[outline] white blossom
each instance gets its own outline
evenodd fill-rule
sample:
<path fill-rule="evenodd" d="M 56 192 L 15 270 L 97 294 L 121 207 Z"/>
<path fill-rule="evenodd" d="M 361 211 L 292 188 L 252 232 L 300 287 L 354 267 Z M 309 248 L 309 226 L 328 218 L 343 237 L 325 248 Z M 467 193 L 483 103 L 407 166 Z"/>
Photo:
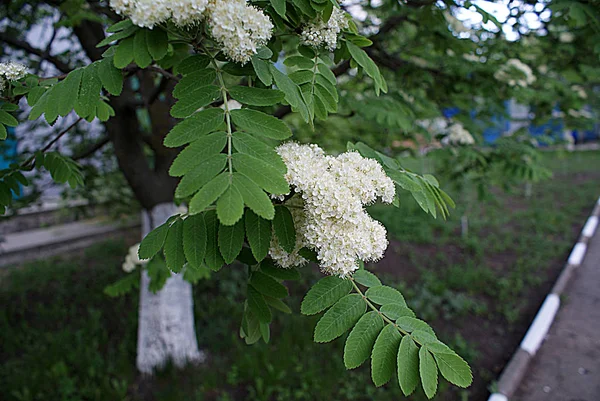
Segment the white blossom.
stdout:
<path fill-rule="evenodd" d="M 339 33 L 344 29 L 348 28 L 348 22 L 345 11 L 335 7 L 327 23 L 321 20 L 307 24 L 304 28 L 301 34 L 301 39 L 304 44 L 316 48 L 324 46 L 331 51 L 335 50 L 337 46 L 337 41 Z"/>
<path fill-rule="evenodd" d="M 506 82 L 511 86 L 516 86 L 527 87 L 537 80 L 531 68 L 520 60 L 519 59 L 511 58 L 499 69 L 495 72 L 494 77 L 500 81 Z"/>
<path fill-rule="evenodd" d="M 7 82 L 17 81 L 23 78 L 27 75 L 27 68 L 22 64 L 10 61 L 12 62 L 6 62 L 0 63 L 0 78 L 4 78 Z"/>
<path fill-rule="evenodd" d="M 136 267 L 144 262 L 139 257 L 139 248 L 140 244 L 138 243 L 129 248 L 128 254 L 127 254 L 124 262 L 122 266 L 123 271 L 127 273 L 132 272 Z"/>
<path fill-rule="evenodd" d="M 573 91 L 577 94 L 579 98 L 583 99 L 587 99 L 587 94 L 584 88 L 580 85 L 572 85 L 571 88 L 572 92 Z"/>
<path fill-rule="evenodd" d="M 454 145 L 471 145 L 475 143 L 474 139 L 470 133 L 466 130 L 462 124 L 455 122 L 448 128 L 448 135 L 441 142 Z"/>
<path fill-rule="evenodd" d="M 575 40 L 575 36 L 573 33 L 569 32 L 561 32 L 559 35 L 559 41 L 563 43 L 571 43 Z"/>
<path fill-rule="evenodd" d="M 348 152 L 336 157 L 328 156 L 317 145 L 302 145 L 292 142 L 278 146 L 277 151 L 284 161 L 288 169 L 285 177 L 296 193 L 286 204 L 291 207 L 297 232 L 297 242 L 294 252 L 287 254 L 278 244 L 275 238 L 271 244 L 270 255 L 282 268 L 306 262 L 296 253 L 303 247 L 314 249 L 323 271 L 345 277 L 358 269 L 358 260 L 375 261 L 382 257 L 388 243 L 384 226 L 370 217 L 363 207 L 379 199 L 390 204 L 395 194 L 394 183 L 385 174 L 382 168 L 376 161 L 364 158 L 355 152 Z"/>

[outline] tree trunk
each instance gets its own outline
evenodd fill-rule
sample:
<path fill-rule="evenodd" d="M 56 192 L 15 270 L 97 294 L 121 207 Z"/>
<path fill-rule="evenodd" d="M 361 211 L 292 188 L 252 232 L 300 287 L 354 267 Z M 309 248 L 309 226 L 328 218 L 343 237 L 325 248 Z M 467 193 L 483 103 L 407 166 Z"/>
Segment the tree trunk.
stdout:
<path fill-rule="evenodd" d="M 192 288 L 190 283 L 184 281 L 181 274 L 172 274 L 162 289 L 155 294 L 149 291 L 149 276 L 144 270 L 141 277 L 137 357 L 137 367 L 141 373 L 152 374 L 154 369 L 162 367 L 170 360 L 179 368 L 189 362 L 194 363 L 202 362 L 206 357 L 198 348 L 195 331 L 193 308 Z M 156 206 L 151 210 L 142 212 L 142 238 L 155 227 L 163 223 L 172 215 L 176 213 L 176 206 L 172 203 L 163 203 Z"/>

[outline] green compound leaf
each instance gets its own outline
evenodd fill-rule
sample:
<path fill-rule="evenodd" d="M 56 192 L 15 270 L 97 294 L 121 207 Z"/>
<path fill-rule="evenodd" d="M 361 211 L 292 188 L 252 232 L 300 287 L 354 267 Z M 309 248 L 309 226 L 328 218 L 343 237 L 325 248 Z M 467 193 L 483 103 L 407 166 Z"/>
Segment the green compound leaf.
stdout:
<path fill-rule="evenodd" d="M 291 268 L 285 268 L 277 267 L 271 259 L 268 259 L 263 261 L 260 265 L 260 270 L 265 273 L 277 279 L 282 280 L 299 280 L 301 276 L 299 272 L 295 269 Z"/>
<path fill-rule="evenodd" d="M 395 320 L 405 316 L 409 317 L 414 318 L 415 316 L 414 312 L 410 309 L 400 304 L 386 304 L 380 307 L 380 311 L 387 317 L 392 320 Z"/>
<path fill-rule="evenodd" d="M 390 303 L 394 303 L 406 306 L 406 303 L 401 293 L 397 290 L 391 287 L 387 286 L 376 286 L 368 289 L 365 295 L 373 302 L 380 305 L 384 305 Z"/>
<path fill-rule="evenodd" d="M 400 346 L 397 357 L 398 371 L 398 378 L 400 387 L 405 396 L 409 396 L 416 388 L 419 382 L 419 349 L 411 337 L 407 335 L 403 337 Z"/>
<path fill-rule="evenodd" d="M 353 279 L 360 284 L 366 287 L 376 287 L 382 285 L 381 281 L 372 273 L 364 269 L 360 269 L 353 274 Z"/>
<path fill-rule="evenodd" d="M 222 173 L 211 180 L 196 193 L 190 202 L 189 209 L 190 214 L 196 214 L 202 212 L 222 195 L 229 186 L 229 174 L 225 173 Z"/>
<path fill-rule="evenodd" d="M 145 260 L 150 259 L 159 252 L 162 248 L 164 244 L 169 228 L 169 223 L 167 222 L 157 227 L 148 233 L 141 242 L 138 252 L 139 258 Z"/>
<path fill-rule="evenodd" d="M 426 347 L 422 347 L 419 351 L 419 371 L 422 384 L 424 391 L 426 395 L 429 399 L 433 398 L 437 390 L 438 380 L 438 370 L 435 362 L 433 357 Z"/>
<path fill-rule="evenodd" d="M 272 320 L 272 315 L 270 309 L 261 293 L 249 284 L 247 298 L 248 296 L 248 305 L 250 309 L 257 317 L 260 322 L 264 323 L 268 323 Z"/>
<path fill-rule="evenodd" d="M 442 376 L 451 383 L 460 387 L 467 388 L 472 382 L 472 374 L 469 365 L 459 356 L 453 353 L 434 353 L 434 356 Z"/>
<path fill-rule="evenodd" d="M 233 184 L 238 190 L 242 196 L 245 204 L 254 212 L 258 215 L 268 220 L 272 220 L 275 214 L 275 210 L 271 200 L 265 192 L 260 187 L 247 177 L 237 172 L 233 174 Z"/>
<path fill-rule="evenodd" d="M 207 231 L 207 246 L 206 250 L 205 263 L 207 267 L 214 271 L 220 270 L 224 263 L 224 261 L 219 250 L 218 238 L 219 224 L 216 213 L 213 209 L 204 213 L 205 224 Z"/>
<path fill-rule="evenodd" d="M 174 177 L 182 176 L 186 174 L 195 167 L 207 161 L 207 159 L 219 154 L 223 149 L 227 142 L 227 135 L 223 132 L 216 132 L 196 140 L 182 151 L 179 154 L 173 162 L 169 170 L 169 174 Z"/>
<path fill-rule="evenodd" d="M 242 217 L 244 213 L 244 204 L 242 196 L 234 186 L 230 185 L 217 202 L 217 215 L 220 221 L 223 225 L 230 226 L 236 224 Z"/>
<path fill-rule="evenodd" d="M 240 109 L 236 110 L 231 110 L 231 116 L 233 121 L 237 128 L 240 130 L 274 139 L 282 140 L 288 138 L 292 135 L 291 131 L 287 125 L 282 121 L 274 117 L 258 111 L 249 109 Z"/>
<path fill-rule="evenodd" d="M 283 298 L 289 295 L 288 290 L 286 287 L 270 276 L 259 271 L 255 271 L 252 275 L 250 282 L 251 285 L 262 294 L 274 298 Z"/>
<path fill-rule="evenodd" d="M 224 111 L 219 108 L 210 108 L 196 113 L 177 124 L 165 137 L 164 144 L 167 147 L 178 147 L 194 141 L 214 131 L 224 123 Z"/>
<path fill-rule="evenodd" d="M 243 104 L 258 106 L 269 106 L 281 103 L 284 99 L 284 93 L 278 90 L 254 88 L 255 87 L 239 86 L 234 86 L 228 90 L 232 98 Z"/>
<path fill-rule="evenodd" d="M 296 241 L 296 233 L 293 218 L 288 208 L 284 206 L 277 206 L 275 209 L 275 217 L 273 221 L 273 226 L 275 234 L 279 242 L 279 244 L 286 252 L 291 253 L 295 249 Z"/>
<path fill-rule="evenodd" d="M 207 244 L 207 232 L 203 214 L 199 214 L 197 215 L 189 216 L 184 220 L 183 239 L 184 252 L 189 265 L 195 268 L 200 268 L 205 257 Z"/>
<path fill-rule="evenodd" d="M 243 220 L 239 220 L 236 224 L 230 226 L 221 224 L 219 227 L 218 238 L 219 249 L 226 264 L 231 264 L 239 254 L 243 246 L 244 234 L 244 227 Z"/>
<path fill-rule="evenodd" d="M 185 256 L 183 242 L 183 220 L 177 219 L 169 228 L 164 247 L 165 260 L 169 269 L 174 272 L 177 273 L 181 271 L 185 262 Z"/>
<path fill-rule="evenodd" d="M 243 153 L 237 153 L 233 155 L 233 164 L 235 169 L 250 179 L 263 189 L 273 194 L 285 194 L 289 192 L 289 186 L 282 172 L 261 160 Z"/>
<path fill-rule="evenodd" d="M 316 326 L 314 334 L 314 341 L 321 343 L 331 341 L 340 336 L 354 325 L 365 312 L 367 304 L 360 294 L 349 294 L 342 298 L 327 311 L 319 321 Z"/>
<path fill-rule="evenodd" d="M 335 276 L 328 276 L 318 281 L 308 292 L 301 304 L 301 313 L 305 315 L 312 315 L 320 312 L 328 308 L 350 292 L 353 287 L 350 280 L 345 280 Z"/>
<path fill-rule="evenodd" d="M 358 367 L 369 358 L 372 349 L 377 337 L 384 326 L 384 322 L 380 315 L 375 311 L 371 311 L 362 316 L 350 333 L 346 341 L 344 351 L 344 363 L 347 369 L 352 369 Z"/>
<path fill-rule="evenodd" d="M 398 330 L 393 325 L 389 324 L 384 328 L 376 339 L 371 358 L 371 370 L 373 383 L 378 387 L 388 382 L 396 369 L 396 363 L 398 350 L 402 336 Z"/>
<path fill-rule="evenodd" d="M 270 246 L 272 232 L 271 221 L 262 218 L 249 209 L 245 215 L 245 220 L 246 236 L 253 255 L 256 261 L 261 261 L 267 256 Z"/>
<path fill-rule="evenodd" d="M 214 156 L 209 158 L 197 166 L 183 177 L 175 191 L 175 196 L 178 198 L 182 198 L 191 195 L 200 189 L 218 174 L 223 171 L 227 162 L 227 156 L 224 154 L 217 154 Z"/>

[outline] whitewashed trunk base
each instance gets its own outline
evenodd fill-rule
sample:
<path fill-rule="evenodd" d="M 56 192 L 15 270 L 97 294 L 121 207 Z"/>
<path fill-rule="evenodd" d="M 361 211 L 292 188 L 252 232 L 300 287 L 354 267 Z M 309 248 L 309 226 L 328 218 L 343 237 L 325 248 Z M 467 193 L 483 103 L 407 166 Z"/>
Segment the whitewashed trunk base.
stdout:
<path fill-rule="evenodd" d="M 194 321 L 192 289 L 191 284 L 185 281 L 180 274 L 172 274 L 162 289 L 155 294 L 149 291 L 150 278 L 144 270 L 141 277 L 137 358 L 136 364 L 139 371 L 146 374 L 152 374 L 155 369 L 160 368 L 170 361 L 177 367 L 181 367 L 188 363 L 199 363 L 205 360 L 205 354 L 199 350 L 196 338 Z M 164 223 L 170 216 L 176 213 L 177 207 L 171 203 L 159 204 L 149 213 L 145 211 L 142 214 L 142 238 L 153 228 Z"/>

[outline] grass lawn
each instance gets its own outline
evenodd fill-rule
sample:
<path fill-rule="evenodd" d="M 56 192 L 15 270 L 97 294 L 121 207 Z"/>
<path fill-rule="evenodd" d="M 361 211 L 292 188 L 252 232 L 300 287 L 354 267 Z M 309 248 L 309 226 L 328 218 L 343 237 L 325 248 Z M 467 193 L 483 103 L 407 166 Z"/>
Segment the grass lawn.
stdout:
<path fill-rule="evenodd" d="M 194 286 L 197 332 L 200 346 L 210 352 L 208 364 L 179 371 L 168 367 L 151 380 L 139 376 L 134 368 L 137 330 L 137 292 L 121 298 L 107 298 L 102 289 L 125 274 L 119 269 L 127 246 L 122 240 L 92 246 L 83 254 L 32 263 L 0 271 L 0 393 L 1 400 L 153 400 L 167 401 L 224 400 L 373 400 L 382 401 L 404 399 L 395 382 L 376 389 L 370 381 L 368 366 L 346 372 L 342 361 L 343 337 L 330 344 L 313 344 L 312 333 L 317 317 L 299 316 L 299 303 L 308 286 L 320 277 L 316 269 L 304 268 L 304 281 L 289 284 L 294 315 L 277 314 L 272 326 L 271 343 L 246 346 L 238 336 L 247 275 L 242 267 L 231 266 Z M 370 268 L 381 274 L 386 284 L 399 287 L 416 313 L 430 322 L 440 337 L 470 361 L 476 381 L 470 390 L 458 390 L 442 383 L 439 400 L 485 400 L 501 370 L 518 345 L 537 310 L 563 266 L 583 224 L 600 192 L 600 152 L 581 152 L 562 155 L 554 152 L 543 155 L 555 175 L 551 180 L 533 186 L 532 198 L 526 199 L 520 186 L 511 195 L 494 190 L 494 197 L 469 209 L 470 231 L 466 240 L 460 237 L 460 205 L 447 222 L 435 220 L 421 212 L 411 199 L 403 199 L 401 210 L 374 208 L 371 212 L 383 221 L 393 238 L 385 259 Z M 424 399 L 422 392 L 410 398 Z"/>

